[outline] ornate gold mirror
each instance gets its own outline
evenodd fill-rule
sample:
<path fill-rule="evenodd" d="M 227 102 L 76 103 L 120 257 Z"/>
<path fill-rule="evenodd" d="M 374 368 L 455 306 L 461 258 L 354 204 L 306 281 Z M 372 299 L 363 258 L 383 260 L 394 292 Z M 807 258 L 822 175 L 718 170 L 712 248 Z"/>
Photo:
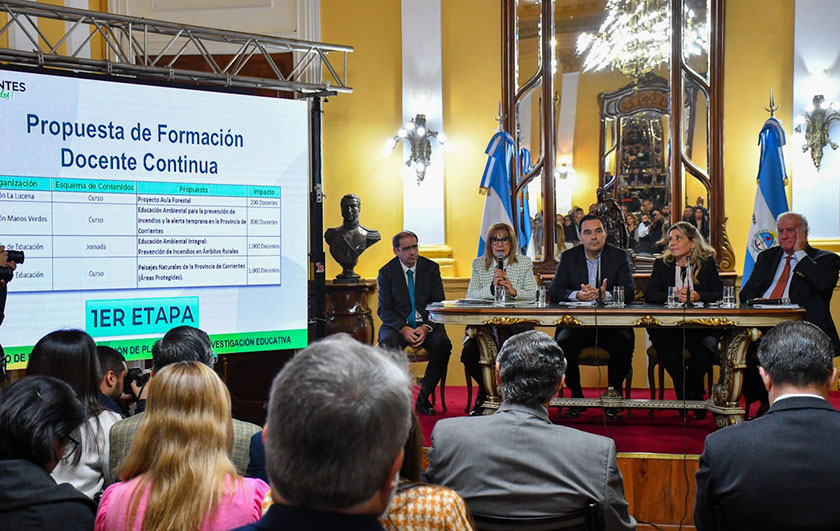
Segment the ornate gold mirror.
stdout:
<path fill-rule="evenodd" d="M 567 236 L 574 237 L 574 231 L 564 230 L 563 215 L 567 213 L 575 196 L 595 197 L 596 187 L 605 186 L 608 194 L 633 211 L 639 201 L 649 197 L 659 206 L 671 204 L 671 222 L 681 220 L 685 205 L 694 206 L 700 197 L 709 219 L 710 241 L 720 252 L 726 243 L 723 229 L 722 94 L 722 20 L 724 0 L 602 0 L 587 2 L 576 0 L 503 0 L 503 125 L 517 140 L 517 148 L 527 148 L 531 164 L 525 166 L 521 178 L 512 178 L 515 199 L 529 202 L 534 235 L 531 248 L 541 272 L 552 273 Z M 731 248 L 719 254 L 723 271 L 734 268 Z M 521 165 L 525 158 L 517 157 L 515 164 Z M 521 214 L 515 224 L 525 222 Z M 580 204 L 585 212 L 590 205 Z"/>

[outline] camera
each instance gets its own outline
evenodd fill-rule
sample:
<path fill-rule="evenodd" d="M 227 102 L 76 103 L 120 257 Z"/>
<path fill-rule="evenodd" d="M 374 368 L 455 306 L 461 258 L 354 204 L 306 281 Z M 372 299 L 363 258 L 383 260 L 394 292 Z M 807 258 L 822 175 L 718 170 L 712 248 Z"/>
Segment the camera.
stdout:
<path fill-rule="evenodd" d="M 128 370 L 124 380 L 124 386 L 123 393 L 129 395 L 134 395 L 131 385 L 133 381 L 139 389 L 140 388 L 144 387 L 150 378 L 152 372 L 135 367 L 128 369 Z"/>
<path fill-rule="evenodd" d="M 25 256 L 23 251 L 7 250 L 7 261 L 16 262 L 14 263 L 18 264 L 24 263 Z M 0 269 L 0 279 L 7 282 L 11 281 L 14 275 L 13 271 L 10 267 L 2 266 Z"/>

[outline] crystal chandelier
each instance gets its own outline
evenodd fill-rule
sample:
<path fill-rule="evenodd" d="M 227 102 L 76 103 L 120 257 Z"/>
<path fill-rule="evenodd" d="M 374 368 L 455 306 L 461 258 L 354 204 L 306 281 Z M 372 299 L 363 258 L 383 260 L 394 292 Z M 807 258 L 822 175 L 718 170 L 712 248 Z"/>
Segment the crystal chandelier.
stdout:
<path fill-rule="evenodd" d="M 671 0 L 607 0 L 607 15 L 597 34 L 582 33 L 577 40 L 577 54 L 585 57 L 583 71 L 597 71 L 609 68 L 617 70 L 638 82 L 643 75 L 670 61 L 671 49 Z M 693 11 L 686 5 L 683 18 L 684 30 L 683 51 L 686 58 L 699 55 L 708 49 L 708 24 L 706 20 L 698 24 Z"/>

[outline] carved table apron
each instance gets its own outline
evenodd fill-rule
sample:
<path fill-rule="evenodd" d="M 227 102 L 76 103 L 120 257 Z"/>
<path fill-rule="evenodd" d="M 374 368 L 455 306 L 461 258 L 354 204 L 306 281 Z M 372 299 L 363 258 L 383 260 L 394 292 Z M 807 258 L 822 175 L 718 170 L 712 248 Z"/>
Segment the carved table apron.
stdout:
<path fill-rule="evenodd" d="M 746 367 L 746 355 L 749 344 L 759 339 L 763 330 L 786 320 L 800 320 L 804 311 L 800 308 L 777 308 L 761 309 L 744 307 L 728 308 L 709 307 L 669 309 L 658 305 L 630 304 L 623 308 L 553 305 L 541 309 L 532 304 L 515 304 L 504 307 L 482 306 L 446 301 L 427 306 L 431 320 L 437 323 L 467 325 L 466 334 L 478 341 L 487 399 L 484 404 L 484 414 L 491 414 L 500 406 L 500 396 L 496 385 L 495 364 L 500 345 L 497 330 L 499 326 L 528 325 L 550 327 L 598 327 L 691 328 L 715 328 L 722 331 L 721 348 L 722 356 L 719 382 L 714 385 L 712 399 L 703 401 L 691 401 L 603 398 L 553 398 L 549 406 L 555 407 L 573 406 L 615 408 L 678 409 L 706 409 L 714 414 L 719 427 L 742 422 L 745 411 L 738 404 L 742 389 L 743 371 Z"/>

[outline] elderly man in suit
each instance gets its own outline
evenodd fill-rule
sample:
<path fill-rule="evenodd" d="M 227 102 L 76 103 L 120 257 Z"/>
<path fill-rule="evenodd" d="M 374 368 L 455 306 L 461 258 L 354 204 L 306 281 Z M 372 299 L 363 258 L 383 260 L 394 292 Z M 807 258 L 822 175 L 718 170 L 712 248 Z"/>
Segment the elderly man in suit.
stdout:
<path fill-rule="evenodd" d="M 830 302 L 840 271 L 840 257 L 835 253 L 811 247 L 808 242 L 809 229 L 807 219 L 801 214 L 794 212 L 786 212 L 777 217 L 777 236 L 779 245 L 763 251 L 759 254 L 754 269 L 740 293 L 741 302 L 757 298 L 788 298 L 805 309 L 804 320 L 814 323 L 831 338 L 834 356 L 840 355 L 840 339 L 830 313 Z M 761 403 L 759 414 L 768 409 L 768 399 L 757 373 L 754 346 L 748 356 L 748 368 L 745 378 L 745 394 L 749 400 L 758 399 Z"/>
<path fill-rule="evenodd" d="M 599 504 L 606 530 L 635 529 L 635 522 L 629 513 L 613 440 L 551 423 L 546 406 L 562 385 L 565 362 L 562 351 L 549 335 L 536 331 L 527 331 L 511 337 L 504 344 L 497 357 L 496 372 L 503 400 L 498 412 L 491 416 L 444 419 L 435 424 L 425 479 L 454 489 L 463 496 L 471 512 L 496 516 L 539 516 L 567 513 L 581 508 L 592 499 Z"/>
<path fill-rule="evenodd" d="M 395 257 L 379 270 L 377 279 L 378 297 L 378 315 L 382 322 L 379 332 L 379 345 L 390 348 L 401 349 L 408 346 L 425 348 L 429 353 L 430 360 L 427 366 L 415 404 L 416 412 L 432 416 L 435 412 L 428 398 L 446 370 L 452 347 L 443 325 L 433 323 L 428 319 L 427 305 L 444 300 L 445 296 L 439 267 L 436 263 L 418 255 L 418 238 L 413 232 L 403 231 L 394 236 L 392 244 Z"/>
<path fill-rule="evenodd" d="M 602 302 L 611 301 L 613 288 L 620 285 L 624 289 L 626 303 L 632 302 L 634 295 L 634 286 L 629 258 L 626 251 L 606 244 L 606 229 L 601 219 L 593 215 L 587 215 L 581 219 L 579 231 L 582 244 L 566 251 L 562 254 L 548 292 L 551 301 L 555 303 L 567 301 L 591 301 Z M 566 373 L 566 383 L 573 397 L 583 397 L 577 358 L 583 347 L 596 345 L 609 351 L 608 372 L 609 387 L 604 396 L 620 397 L 618 392 L 631 367 L 634 344 L 634 334 L 631 327 L 596 329 L 558 328 L 556 338 L 568 361 L 568 369 Z M 571 407 L 566 412 L 567 418 L 580 415 L 580 408 Z M 618 412 L 610 411 L 614 417 Z"/>
<path fill-rule="evenodd" d="M 212 368 L 216 362 L 210 339 L 206 332 L 190 326 L 180 326 L 170 330 L 152 346 L 153 366 L 152 377 L 166 365 L 181 361 L 199 361 Z M 117 481 L 122 463 L 129 451 L 137 431 L 146 412 L 142 412 L 117 422 L 111 427 L 109 439 L 109 483 Z M 238 474 L 245 475 L 249 464 L 250 439 L 261 428 L 254 424 L 233 419 L 234 443 L 230 453 L 231 459 Z M 140 394 L 140 400 L 145 406 L 146 385 Z"/>
<path fill-rule="evenodd" d="M 707 436 L 696 479 L 697 483 L 694 519 L 697 529 L 772 530 L 837 529 L 840 524 L 840 507 L 836 497 L 840 487 L 840 446 L 837 436 L 840 431 L 840 413 L 828 403 L 827 398 L 836 381 L 837 369 L 832 366 L 833 348 L 829 337 L 815 325 L 800 320 L 780 323 L 764 337 L 759 347 L 760 374 L 772 402 L 769 412 L 761 418 L 726 428 Z"/>

